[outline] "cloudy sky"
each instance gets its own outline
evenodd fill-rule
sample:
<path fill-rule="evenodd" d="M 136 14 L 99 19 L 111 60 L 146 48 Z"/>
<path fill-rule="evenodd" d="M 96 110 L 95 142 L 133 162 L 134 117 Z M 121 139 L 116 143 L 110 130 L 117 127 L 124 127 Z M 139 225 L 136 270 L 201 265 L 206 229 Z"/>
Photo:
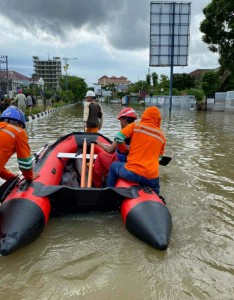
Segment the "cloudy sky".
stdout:
<path fill-rule="evenodd" d="M 88 85 L 95 84 L 102 75 L 113 76 L 124 76 L 133 82 L 144 80 L 149 68 L 150 0 L 20 0 L 0 0 L 0 26 L 1 30 L 0 47 L 0 55 L 8 55 L 9 69 L 17 71 L 29 77 L 33 72 L 33 63 L 32 56 L 38 56 L 42 60 L 55 57 L 70 58 L 68 74 L 84 78 Z M 217 56 L 209 51 L 206 44 L 201 41 L 201 34 L 198 27 L 204 17 L 202 10 L 212 0 L 191 0 L 191 14 L 189 60 L 188 67 L 174 67 L 174 73 L 188 73 L 198 68 L 213 68 L 218 67 Z M 151 67 L 149 71 L 169 75 L 170 67 Z"/>

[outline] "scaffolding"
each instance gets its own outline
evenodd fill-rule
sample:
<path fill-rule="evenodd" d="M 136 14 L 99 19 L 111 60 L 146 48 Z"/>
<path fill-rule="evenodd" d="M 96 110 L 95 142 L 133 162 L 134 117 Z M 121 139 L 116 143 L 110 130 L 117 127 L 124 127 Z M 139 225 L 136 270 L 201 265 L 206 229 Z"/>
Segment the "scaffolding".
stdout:
<path fill-rule="evenodd" d="M 34 73 L 34 77 L 39 78 L 43 78 L 44 81 L 46 86 L 52 88 L 56 90 L 60 90 L 61 67 L 61 62 L 60 57 L 53 57 L 53 59 L 44 60 L 40 60 L 38 56 L 33 56 Z"/>

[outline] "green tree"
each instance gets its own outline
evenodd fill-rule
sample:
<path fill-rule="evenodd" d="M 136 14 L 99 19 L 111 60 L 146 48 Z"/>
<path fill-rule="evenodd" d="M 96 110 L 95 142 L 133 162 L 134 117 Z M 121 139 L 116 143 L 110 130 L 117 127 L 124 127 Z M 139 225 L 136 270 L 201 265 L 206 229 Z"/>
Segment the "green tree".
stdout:
<path fill-rule="evenodd" d="M 155 93 L 161 95 L 167 95 L 169 94 L 169 90 L 170 84 L 168 76 L 162 74 L 160 77 L 158 86 L 156 88 Z"/>
<path fill-rule="evenodd" d="M 148 86 L 152 85 L 151 84 L 151 75 L 148 73 L 146 76 L 146 81 Z"/>
<path fill-rule="evenodd" d="M 151 90 L 151 94 L 154 95 L 168 95 L 169 93 L 169 88 L 170 84 L 168 76 L 164 75 L 160 75 L 160 77 L 158 81 L 158 76 L 155 72 L 156 75 L 154 75 L 153 88 Z M 153 77 L 153 74 L 152 75 Z"/>
<path fill-rule="evenodd" d="M 125 93 L 123 92 L 118 92 L 117 95 L 118 98 L 120 99 L 125 96 Z"/>
<path fill-rule="evenodd" d="M 202 39 L 205 43 L 209 45 L 208 48 L 213 52 L 219 54 L 219 63 L 234 74 L 234 11 L 234 0 L 212 0 L 212 2 L 206 6 L 203 10 L 204 16 L 205 14 L 205 19 L 201 22 L 200 27 L 200 31 L 204 34 Z"/>
<path fill-rule="evenodd" d="M 160 82 L 159 83 L 160 87 L 167 88 L 169 88 L 170 84 L 168 76 L 164 75 L 161 75 L 160 78 Z"/>
<path fill-rule="evenodd" d="M 29 86 L 29 90 L 32 95 L 36 96 L 40 96 L 42 88 L 42 87 L 35 84 L 36 83 L 31 83 Z"/>
<path fill-rule="evenodd" d="M 138 81 L 130 86 L 128 92 L 131 93 L 136 93 L 140 91 L 147 91 L 149 86 L 148 85 L 146 81 L 141 80 L 139 81 Z"/>
<path fill-rule="evenodd" d="M 152 75 L 153 87 L 156 87 L 158 83 L 158 76 L 156 72 L 153 72 Z"/>
<path fill-rule="evenodd" d="M 184 73 L 182 74 L 178 74 L 173 76 L 173 88 L 175 88 L 181 91 L 181 90 L 193 88 L 195 85 L 195 80 L 194 76 L 189 75 L 189 74 Z"/>
<path fill-rule="evenodd" d="M 195 97 L 198 102 L 201 102 L 203 100 L 203 96 L 204 96 L 203 90 L 199 89 L 191 88 L 192 89 L 188 89 L 184 91 L 186 93 L 184 94 L 196 96 Z"/>
<path fill-rule="evenodd" d="M 219 86 L 219 80 L 218 73 L 214 71 L 210 71 L 203 73 L 201 81 L 201 86 L 203 90 L 206 97 L 212 97 L 217 90 Z"/>
<path fill-rule="evenodd" d="M 80 100 L 84 98 L 87 90 L 87 85 L 83 78 L 82 78 L 75 76 L 67 76 L 68 87 L 68 91 L 72 92 L 72 93 L 74 96 L 74 100 Z M 66 76 L 62 76 L 60 82 L 60 84 L 62 91 L 66 91 Z"/>
<path fill-rule="evenodd" d="M 56 100 L 62 100 L 67 103 L 70 102 L 72 102 L 76 100 L 74 95 L 72 91 L 71 90 L 65 91 L 67 90 L 61 90 L 56 96 Z"/>
<path fill-rule="evenodd" d="M 44 92 L 44 97 L 45 99 L 49 99 L 53 97 L 56 92 L 55 89 L 48 85 L 45 85 Z"/>
<path fill-rule="evenodd" d="M 234 74 L 233 74 L 227 69 L 221 66 L 218 70 L 219 80 L 220 85 L 219 87 L 219 91 L 229 91 L 234 89 Z"/>

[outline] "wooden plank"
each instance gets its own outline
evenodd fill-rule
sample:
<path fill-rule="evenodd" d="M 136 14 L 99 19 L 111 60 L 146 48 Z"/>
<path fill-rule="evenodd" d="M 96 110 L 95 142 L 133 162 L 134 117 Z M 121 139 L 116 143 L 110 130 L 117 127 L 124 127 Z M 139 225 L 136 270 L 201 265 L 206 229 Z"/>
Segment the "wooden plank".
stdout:
<path fill-rule="evenodd" d="M 85 177 L 86 171 L 86 159 L 87 147 L 87 143 L 86 138 L 84 138 L 83 145 L 83 151 L 82 164 L 82 168 L 81 172 L 82 170 L 81 177 L 81 182 L 80 186 L 81 188 L 86 186 Z"/>
<path fill-rule="evenodd" d="M 75 158 L 73 159 L 78 158 L 83 158 L 83 154 L 76 155 L 78 154 L 74 153 L 67 153 L 59 152 L 57 155 L 58 158 Z M 90 154 L 86 154 L 86 159 L 90 159 Z M 97 155 L 98 154 L 94 154 L 94 159 L 96 159 Z"/>
<path fill-rule="evenodd" d="M 88 180 L 87 187 L 92 187 L 92 179 L 93 169 L 94 153 L 94 145 L 92 142 L 91 146 L 90 155 L 89 169 L 88 176 Z"/>

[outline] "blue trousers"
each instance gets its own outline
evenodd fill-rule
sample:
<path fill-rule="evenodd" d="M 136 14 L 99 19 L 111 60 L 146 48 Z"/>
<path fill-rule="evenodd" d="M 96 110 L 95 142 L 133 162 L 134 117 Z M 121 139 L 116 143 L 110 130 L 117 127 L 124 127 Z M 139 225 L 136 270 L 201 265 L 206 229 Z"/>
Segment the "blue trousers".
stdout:
<path fill-rule="evenodd" d="M 108 175 L 107 186 L 110 187 L 114 187 L 119 177 L 120 177 L 129 181 L 138 183 L 141 185 L 150 186 L 155 192 L 158 196 L 160 193 L 160 188 L 159 177 L 151 179 L 148 179 L 133 172 L 126 169 L 125 166 L 125 162 L 113 162 L 111 165 Z"/>

